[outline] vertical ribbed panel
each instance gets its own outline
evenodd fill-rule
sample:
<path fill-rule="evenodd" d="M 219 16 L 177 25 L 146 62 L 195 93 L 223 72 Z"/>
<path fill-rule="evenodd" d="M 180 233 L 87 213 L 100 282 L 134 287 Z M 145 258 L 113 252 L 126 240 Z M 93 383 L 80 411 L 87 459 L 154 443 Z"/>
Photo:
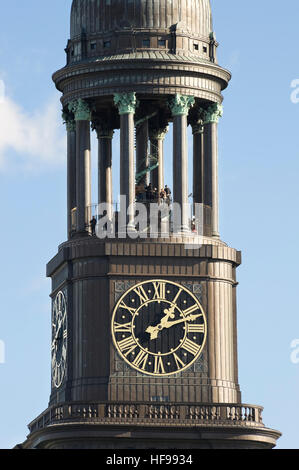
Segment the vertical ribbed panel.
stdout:
<path fill-rule="evenodd" d="M 216 280 L 211 280 L 208 284 L 208 337 L 209 359 L 209 375 L 212 385 L 212 400 L 215 402 L 236 402 L 238 399 L 238 384 L 234 382 L 237 378 L 236 376 L 235 328 L 235 314 L 233 302 L 233 289 L 232 284 L 220 279 L 228 279 L 232 278 L 232 266 L 228 263 L 219 262 L 209 263 L 209 270 L 208 274 Z"/>
<path fill-rule="evenodd" d="M 147 10 L 146 25 L 143 27 L 154 28 L 154 17 L 153 10 L 154 12 L 153 5 L 154 1 L 152 0 L 147 0 Z M 131 24 L 135 26 L 134 21 L 134 19 L 131 20 L 133 20 Z"/>
<path fill-rule="evenodd" d="M 71 38 L 77 37 L 83 32 L 91 34 L 111 31 L 120 26 L 123 21 L 135 28 L 148 29 L 166 29 L 180 22 L 184 23 L 189 31 L 195 35 L 208 37 L 212 29 L 212 20 L 211 9 L 209 0 L 73 0 L 71 15 Z"/>

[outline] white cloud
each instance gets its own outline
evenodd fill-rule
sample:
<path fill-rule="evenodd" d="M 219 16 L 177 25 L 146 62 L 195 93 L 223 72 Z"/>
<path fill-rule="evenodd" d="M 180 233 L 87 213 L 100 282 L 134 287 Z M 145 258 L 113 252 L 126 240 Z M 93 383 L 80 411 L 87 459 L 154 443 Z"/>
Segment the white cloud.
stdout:
<path fill-rule="evenodd" d="M 3 103 L 5 95 L 5 85 L 3 80 L 1 78 L 0 81 L 0 104 Z"/>
<path fill-rule="evenodd" d="M 4 97 L 0 104 L 0 173 L 12 169 L 19 169 L 27 171 L 39 171 L 64 164 L 66 157 L 66 133 L 62 124 L 61 113 L 61 108 L 59 100 L 56 94 L 43 108 L 30 113 L 25 110 L 18 104 L 8 97 Z"/>

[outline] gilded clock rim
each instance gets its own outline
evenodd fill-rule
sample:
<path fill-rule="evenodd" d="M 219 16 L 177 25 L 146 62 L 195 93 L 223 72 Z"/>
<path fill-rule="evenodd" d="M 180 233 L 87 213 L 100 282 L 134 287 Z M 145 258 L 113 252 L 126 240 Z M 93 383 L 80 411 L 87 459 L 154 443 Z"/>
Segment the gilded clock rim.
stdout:
<path fill-rule="evenodd" d="M 58 296 L 61 295 L 63 299 L 65 307 L 65 315 L 64 313 L 67 335 L 68 337 L 68 312 L 66 295 L 64 291 L 60 289 L 56 294 L 53 300 L 52 313 L 52 322 L 53 320 L 53 313 Z M 56 382 L 53 376 L 53 371 L 54 367 L 52 365 L 52 382 L 54 386 L 54 388 L 59 389 L 61 386 L 64 380 L 66 375 L 67 366 L 66 359 L 63 367 L 62 363 L 60 359 L 59 365 L 57 361 L 55 361 L 59 368 L 62 368 L 62 373 L 59 382 Z M 67 356 L 67 351 L 68 347 L 67 342 L 67 336 L 65 341 L 66 345 L 66 353 L 65 353 Z"/>
<path fill-rule="evenodd" d="M 200 302 L 196 296 L 186 287 L 184 285 L 171 280 L 164 279 L 158 278 L 150 279 L 141 281 L 128 288 L 120 297 L 117 301 L 112 311 L 111 326 L 111 333 L 114 346 L 116 348 L 117 352 L 121 359 L 125 361 L 129 366 L 138 372 L 145 375 L 156 377 L 165 377 L 178 374 L 189 369 L 200 356 L 201 355 L 206 344 L 207 338 L 207 319 L 206 314 Z M 202 314 L 204 325 L 203 339 L 199 348 L 198 352 L 190 362 L 180 369 L 171 372 L 163 373 L 159 373 L 151 372 L 143 370 L 136 366 L 123 355 L 119 347 L 115 337 L 114 328 L 114 320 L 120 304 L 129 293 L 138 287 L 144 284 L 153 282 L 162 282 L 166 283 L 171 284 L 183 290 L 194 299 L 195 302 L 198 306 Z"/>

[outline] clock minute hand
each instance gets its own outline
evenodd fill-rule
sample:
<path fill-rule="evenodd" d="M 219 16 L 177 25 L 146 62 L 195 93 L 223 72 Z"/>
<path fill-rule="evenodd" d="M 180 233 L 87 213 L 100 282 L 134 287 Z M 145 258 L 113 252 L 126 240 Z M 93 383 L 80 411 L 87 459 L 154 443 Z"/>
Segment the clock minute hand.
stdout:
<path fill-rule="evenodd" d="M 57 329 L 55 335 L 53 339 L 53 342 L 57 342 L 59 336 L 61 336 L 61 327 L 63 323 L 64 318 L 60 318 L 62 319 L 58 322 Z"/>
<path fill-rule="evenodd" d="M 193 321 L 197 318 L 201 316 L 201 314 L 196 314 L 198 315 L 190 315 L 184 318 L 173 321 L 168 321 L 164 326 L 165 328 L 169 328 L 177 324 L 188 321 Z"/>
<path fill-rule="evenodd" d="M 61 325 L 62 325 L 62 321 L 60 321 L 58 325 L 57 330 L 55 335 L 54 340 L 57 341 L 60 331 Z"/>

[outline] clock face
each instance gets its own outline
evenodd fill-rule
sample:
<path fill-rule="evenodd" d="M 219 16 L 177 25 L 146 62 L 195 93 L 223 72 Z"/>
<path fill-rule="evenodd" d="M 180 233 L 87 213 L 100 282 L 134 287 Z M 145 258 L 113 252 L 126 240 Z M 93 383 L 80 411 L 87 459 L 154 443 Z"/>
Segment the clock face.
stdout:
<path fill-rule="evenodd" d="M 59 388 L 63 381 L 65 375 L 66 367 L 67 343 L 67 310 L 66 301 L 64 293 L 60 291 L 56 296 L 53 303 L 52 316 L 52 345 L 51 349 L 52 353 L 52 382 L 55 388 Z"/>
<path fill-rule="evenodd" d="M 201 353 L 205 343 L 207 330 L 205 313 L 197 298 L 187 289 L 179 284 L 164 280 L 150 280 L 138 284 L 129 289 L 119 300 L 114 309 L 112 317 L 112 336 L 114 344 L 120 356 L 132 367 L 142 373 L 157 376 L 167 376 L 184 370 L 197 360 Z"/>

